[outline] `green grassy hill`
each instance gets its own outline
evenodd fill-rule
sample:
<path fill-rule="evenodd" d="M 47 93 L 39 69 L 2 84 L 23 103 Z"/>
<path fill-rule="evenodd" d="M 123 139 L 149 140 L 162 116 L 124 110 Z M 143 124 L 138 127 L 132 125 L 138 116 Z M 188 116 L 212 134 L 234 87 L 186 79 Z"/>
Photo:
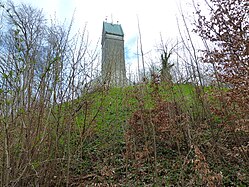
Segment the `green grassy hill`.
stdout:
<path fill-rule="evenodd" d="M 218 96 L 227 94 L 227 90 L 208 87 L 203 88 L 189 84 L 165 84 L 152 81 L 148 83 L 143 83 L 122 88 L 98 88 L 85 93 L 77 99 L 71 100 L 46 107 L 42 105 L 32 108 L 32 112 L 24 110 L 17 111 L 15 118 L 5 117 L 1 121 L 5 129 L 0 136 L 8 154 L 3 154 L 3 164 L 8 162 L 6 155 L 12 160 L 11 165 L 15 170 L 9 170 L 10 181 L 20 175 L 17 185 L 21 186 L 27 186 L 35 184 L 62 186 L 70 185 L 75 186 L 246 186 L 249 182 L 248 176 L 249 132 L 246 125 L 246 121 L 232 121 L 233 110 L 226 109 Z M 4 164 L 1 169 L 6 173 Z"/>
<path fill-rule="evenodd" d="M 201 88 L 190 84 L 170 85 L 164 85 L 155 83 L 151 83 L 121 88 L 113 88 L 92 93 L 87 100 L 89 102 L 88 111 L 82 110 L 76 117 L 76 123 L 78 127 L 86 126 L 85 140 L 82 144 L 79 161 L 75 163 L 75 167 L 73 173 L 80 176 L 89 176 L 82 181 L 85 183 L 116 184 L 126 186 L 142 186 L 146 184 L 156 184 L 159 186 L 175 186 L 218 185 L 238 184 L 243 186 L 249 181 L 245 176 L 248 171 L 245 167 L 241 167 L 238 160 L 233 163 L 227 164 L 224 158 L 231 160 L 232 156 L 224 155 L 222 159 L 219 154 L 232 154 L 232 147 L 227 148 L 226 145 L 228 139 L 232 144 L 233 138 L 228 135 L 224 136 L 223 132 L 233 133 L 219 126 L 221 119 L 218 115 L 212 114 L 209 106 L 214 100 L 212 94 L 212 88 Z M 246 143 L 246 133 L 242 131 L 243 142 Z M 245 178 L 239 178 L 236 173 L 239 170 Z"/>

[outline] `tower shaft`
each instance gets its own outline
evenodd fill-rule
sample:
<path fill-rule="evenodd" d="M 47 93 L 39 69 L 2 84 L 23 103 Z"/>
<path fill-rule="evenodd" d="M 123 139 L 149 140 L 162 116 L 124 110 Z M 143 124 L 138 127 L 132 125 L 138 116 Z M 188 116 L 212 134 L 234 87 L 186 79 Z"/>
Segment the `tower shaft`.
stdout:
<path fill-rule="evenodd" d="M 117 24 L 113 24 L 104 22 L 103 24 L 102 41 L 102 78 L 103 82 L 109 85 L 114 86 L 122 86 L 126 85 L 127 80 L 126 77 L 125 60 L 124 55 L 124 34 L 121 25 Z"/>

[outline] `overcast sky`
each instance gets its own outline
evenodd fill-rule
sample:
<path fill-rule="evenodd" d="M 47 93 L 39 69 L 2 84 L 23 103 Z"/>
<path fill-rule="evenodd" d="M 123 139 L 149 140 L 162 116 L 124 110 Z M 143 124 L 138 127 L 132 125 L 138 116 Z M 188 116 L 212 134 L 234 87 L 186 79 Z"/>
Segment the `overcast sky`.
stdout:
<path fill-rule="evenodd" d="M 179 14 L 179 5 L 186 9 L 192 5 L 186 2 L 191 0 L 12 0 L 16 3 L 22 2 L 31 4 L 35 7 L 41 8 L 46 15 L 54 17 L 55 14 L 60 21 L 66 20 L 70 20 L 75 11 L 74 20 L 74 26 L 82 28 L 87 24 L 87 29 L 89 33 L 89 39 L 96 43 L 101 37 L 102 27 L 102 22 L 106 20 L 109 22 L 117 23 L 121 24 L 125 35 L 126 63 L 129 64 L 135 60 L 135 54 L 137 51 L 137 44 L 136 44 L 138 35 L 137 16 L 139 17 L 139 20 L 142 38 L 144 52 L 152 57 L 156 53 L 149 53 L 150 51 L 155 49 L 159 45 L 161 36 L 164 41 L 169 40 L 175 40 L 178 34 L 177 23 L 176 19 Z"/>

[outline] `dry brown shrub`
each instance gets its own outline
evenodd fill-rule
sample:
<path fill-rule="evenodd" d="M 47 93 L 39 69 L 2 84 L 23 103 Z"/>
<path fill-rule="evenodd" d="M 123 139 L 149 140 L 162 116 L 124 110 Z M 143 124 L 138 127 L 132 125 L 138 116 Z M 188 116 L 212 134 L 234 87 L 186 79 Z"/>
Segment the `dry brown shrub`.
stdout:
<path fill-rule="evenodd" d="M 195 145 L 194 147 L 193 145 L 195 156 L 193 160 L 194 168 L 195 173 L 196 173 L 195 177 L 199 178 L 201 181 L 202 185 L 210 186 L 212 187 L 217 186 L 221 186 L 222 184 L 222 177 L 223 179 L 222 173 L 216 173 L 211 170 L 205 156 L 199 148 L 199 147 Z M 198 179 L 194 179 L 197 181 L 198 181 Z"/>
<path fill-rule="evenodd" d="M 169 148 L 170 149 L 178 150 L 181 144 L 185 143 L 187 136 L 187 131 L 185 127 L 186 121 L 188 120 L 187 115 L 182 112 L 178 104 L 174 102 L 167 102 L 161 101 L 152 109 L 145 109 L 137 110 L 129 120 L 129 128 L 126 133 L 126 140 L 127 154 L 134 157 L 144 157 L 148 155 L 154 151 L 153 144 L 154 136 L 155 136 L 157 146 L 161 149 Z M 135 156 L 139 154 L 141 156 Z M 156 133 L 154 135 L 153 131 Z"/>

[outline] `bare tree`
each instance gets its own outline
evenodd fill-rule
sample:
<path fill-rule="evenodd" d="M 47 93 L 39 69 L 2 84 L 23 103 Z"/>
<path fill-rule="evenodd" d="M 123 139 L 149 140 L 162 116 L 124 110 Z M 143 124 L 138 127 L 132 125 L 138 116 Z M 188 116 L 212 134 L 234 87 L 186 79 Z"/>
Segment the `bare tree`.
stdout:
<path fill-rule="evenodd" d="M 170 47 L 170 46 L 169 42 L 164 43 L 164 42 L 161 36 L 161 42 L 159 51 L 161 54 L 160 58 L 161 66 L 161 71 L 160 69 L 161 76 L 161 80 L 165 82 L 172 82 L 172 69 L 175 64 L 170 62 L 171 57 L 173 53 L 177 50 L 178 44 L 178 43 Z"/>
<path fill-rule="evenodd" d="M 1 186 L 39 184 L 48 185 L 54 180 L 53 177 L 61 175 L 59 180 L 65 179 L 69 184 L 69 178 L 72 156 L 78 148 L 71 149 L 72 133 L 72 128 L 74 128 L 76 116 L 84 106 L 87 111 L 86 98 L 82 93 L 86 93 L 90 88 L 88 83 L 94 78 L 93 68 L 96 57 L 96 50 L 90 51 L 86 28 L 76 34 L 72 34 L 73 18 L 68 26 L 65 24 L 59 24 L 53 19 L 49 24 L 43 15 L 42 11 L 25 4 L 16 5 L 10 1 L 3 8 L 5 14 L 3 28 L 2 43 L 0 51 L 0 81 L 2 86 L 0 89 L 0 118 L 1 140 L 0 151 L 1 155 L 0 164 Z M 84 124 L 80 130 L 80 138 L 76 140 L 80 147 L 84 139 L 84 132 L 90 127 L 85 123 L 93 121 L 85 116 Z M 66 164 L 67 169 L 63 174 L 59 174 L 58 167 L 65 167 Z"/>

